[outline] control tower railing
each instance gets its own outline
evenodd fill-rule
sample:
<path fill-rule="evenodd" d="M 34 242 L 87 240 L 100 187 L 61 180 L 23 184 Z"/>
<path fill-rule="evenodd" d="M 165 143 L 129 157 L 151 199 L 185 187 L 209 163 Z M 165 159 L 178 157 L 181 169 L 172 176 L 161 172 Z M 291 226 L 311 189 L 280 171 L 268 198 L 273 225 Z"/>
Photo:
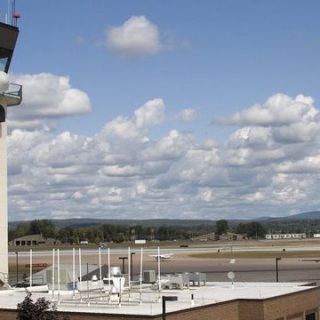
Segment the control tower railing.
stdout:
<path fill-rule="evenodd" d="M 10 83 L 8 90 L 3 94 L 6 99 L 6 102 L 8 107 L 11 106 L 19 105 L 21 103 L 22 99 L 22 85 L 14 83 Z"/>

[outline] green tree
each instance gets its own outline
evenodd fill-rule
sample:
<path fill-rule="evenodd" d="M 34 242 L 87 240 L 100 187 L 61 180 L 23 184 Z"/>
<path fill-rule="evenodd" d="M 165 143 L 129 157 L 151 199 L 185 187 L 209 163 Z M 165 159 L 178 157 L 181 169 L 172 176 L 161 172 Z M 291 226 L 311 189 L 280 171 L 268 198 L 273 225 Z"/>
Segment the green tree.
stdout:
<path fill-rule="evenodd" d="M 160 226 L 157 231 L 157 237 L 158 239 L 163 241 L 164 240 L 168 240 L 169 238 L 169 228 L 166 226 Z"/>
<path fill-rule="evenodd" d="M 241 223 L 237 226 L 236 231 L 236 233 L 241 234 L 246 234 L 249 238 L 253 238 L 255 239 L 264 237 L 266 233 L 266 229 L 258 222 L 251 222 L 247 223 Z"/>
<path fill-rule="evenodd" d="M 30 231 L 29 229 L 30 234 L 41 234 L 46 238 L 55 236 L 55 226 L 52 222 L 52 221 L 44 219 L 45 220 L 34 220 L 30 222 Z"/>
<path fill-rule="evenodd" d="M 64 315 L 59 314 L 56 309 L 56 306 L 49 301 L 44 298 L 38 298 L 36 302 L 33 301 L 31 297 L 31 293 L 28 294 L 23 301 L 17 305 L 17 315 L 16 319 L 19 320 L 69 320 L 69 317 Z"/>
<path fill-rule="evenodd" d="M 15 230 L 15 234 L 14 238 L 16 238 L 24 236 L 30 234 L 30 222 L 23 222 L 18 224 Z"/>
<path fill-rule="evenodd" d="M 119 233 L 113 237 L 113 241 L 117 243 L 120 243 L 128 240 L 128 238 L 121 232 Z"/>
<path fill-rule="evenodd" d="M 223 220 L 220 220 L 216 221 L 216 233 L 219 235 L 227 233 L 227 232 L 229 229 L 228 223 L 227 220 L 221 219 Z"/>
<path fill-rule="evenodd" d="M 78 243 L 76 237 L 74 233 L 75 233 L 75 229 L 69 226 L 66 227 L 61 229 L 57 232 L 56 238 L 57 237 L 63 243 Z"/>

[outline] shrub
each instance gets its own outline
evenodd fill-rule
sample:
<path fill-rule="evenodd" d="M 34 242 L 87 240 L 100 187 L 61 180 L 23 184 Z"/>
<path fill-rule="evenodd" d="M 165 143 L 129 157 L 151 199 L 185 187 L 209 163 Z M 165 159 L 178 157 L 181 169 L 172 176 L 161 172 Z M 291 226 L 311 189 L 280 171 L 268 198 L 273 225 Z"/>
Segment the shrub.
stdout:
<path fill-rule="evenodd" d="M 31 297 L 31 293 L 29 293 L 22 302 L 17 305 L 17 320 L 69 320 L 69 316 L 59 315 L 56 309 L 56 305 L 52 303 L 44 298 L 39 298 L 34 302 Z"/>

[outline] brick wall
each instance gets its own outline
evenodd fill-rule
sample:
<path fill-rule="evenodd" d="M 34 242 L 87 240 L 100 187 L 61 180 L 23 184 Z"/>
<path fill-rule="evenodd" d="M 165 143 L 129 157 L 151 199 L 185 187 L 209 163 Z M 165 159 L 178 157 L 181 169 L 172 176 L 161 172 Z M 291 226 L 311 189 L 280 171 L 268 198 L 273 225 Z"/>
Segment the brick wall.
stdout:
<path fill-rule="evenodd" d="M 318 310 L 320 303 L 320 288 L 315 288 L 309 290 L 302 293 L 295 293 L 287 295 L 282 296 L 277 298 L 268 299 L 264 301 L 264 312 L 265 316 L 264 320 L 272 320 L 276 319 L 280 317 L 289 317 L 295 315 L 297 315 L 302 312 L 307 312 L 310 310 Z"/>
<path fill-rule="evenodd" d="M 230 302 L 220 303 L 218 304 L 200 307 L 192 308 L 185 310 L 181 312 L 172 313 L 166 316 L 166 319 L 171 320 L 230 320 L 239 320 L 238 315 L 238 301 L 232 301 Z"/>
<path fill-rule="evenodd" d="M 239 320 L 263 320 L 264 318 L 264 302 L 261 300 L 240 300 L 239 303 Z"/>

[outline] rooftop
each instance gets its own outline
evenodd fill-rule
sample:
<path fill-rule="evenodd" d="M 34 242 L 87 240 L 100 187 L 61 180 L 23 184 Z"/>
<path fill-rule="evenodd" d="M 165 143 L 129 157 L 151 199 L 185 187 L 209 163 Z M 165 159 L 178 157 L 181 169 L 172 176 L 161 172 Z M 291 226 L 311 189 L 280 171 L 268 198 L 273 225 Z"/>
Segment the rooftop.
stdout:
<path fill-rule="evenodd" d="M 72 297 L 72 292 L 61 292 L 59 302 L 57 292 L 55 292 L 54 301 L 58 303 L 58 310 L 71 312 L 116 314 L 135 315 L 159 315 L 162 311 L 161 296 L 176 296 L 178 301 L 167 301 L 167 312 L 177 311 L 195 307 L 225 302 L 240 299 L 266 299 L 310 290 L 317 287 L 303 283 L 234 283 L 234 286 L 229 282 L 211 282 L 204 286 L 180 290 L 161 290 L 161 292 L 144 287 L 140 294 L 139 286 L 123 294 L 122 298 L 121 307 L 118 303 L 110 304 L 104 295 L 90 293 L 90 298 L 88 301 L 89 293 L 83 293 L 81 297 L 77 294 L 75 298 Z M 26 295 L 26 292 L 11 291 L 0 291 L 0 309 L 16 309 L 17 304 L 21 302 Z M 33 292 L 31 297 L 35 300 L 40 297 L 44 297 L 50 301 L 52 297 L 52 293 L 37 293 Z M 194 303 L 192 304 L 191 297 L 192 293 L 194 298 Z"/>

